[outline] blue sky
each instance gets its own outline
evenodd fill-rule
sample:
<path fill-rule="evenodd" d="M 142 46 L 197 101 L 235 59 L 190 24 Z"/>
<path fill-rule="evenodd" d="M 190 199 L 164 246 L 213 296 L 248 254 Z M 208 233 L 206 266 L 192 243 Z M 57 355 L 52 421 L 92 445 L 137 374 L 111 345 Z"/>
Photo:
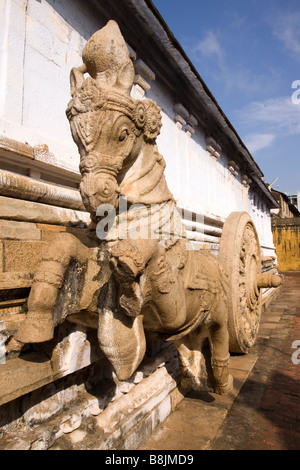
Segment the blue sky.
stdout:
<path fill-rule="evenodd" d="M 278 178 L 272 187 L 283 192 L 300 191 L 300 0 L 153 0 L 154 4 L 196 68 L 224 112 L 248 148 L 264 174 L 264 182 L 269 183 Z"/>

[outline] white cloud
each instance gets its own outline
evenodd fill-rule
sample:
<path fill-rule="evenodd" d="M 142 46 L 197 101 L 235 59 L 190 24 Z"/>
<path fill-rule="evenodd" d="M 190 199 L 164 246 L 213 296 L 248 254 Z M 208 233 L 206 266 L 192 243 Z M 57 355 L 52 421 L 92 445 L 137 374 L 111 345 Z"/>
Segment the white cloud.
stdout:
<path fill-rule="evenodd" d="M 271 146 L 274 141 L 276 137 L 276 135 L 272 134 L 265 134 L 253 133 L 255 134 L 250 134 L 245 137 L 244 140 L 245 144 L 251 153 L 257 152 L 257 151 L 267 147 Z"/>
<path fill-rule="evenodd" d="M 231 53 L 227 53 L 221 41 L 221 34 L 210 29 L 198 43 L 191 48 L 191 55 L 195 62 L 199 64 L 200 75 L 205 68 L 207 74 L 217 82 L 222 83 L 224 90 L 228 93 L 236 91 L 247 93 L 247 94 L 260 93 L 265 89 L 266 84 L 269 78 L 269 87 L 275 88 L 278 80 L 276 72 L 271 70 L 268 76 L 253 71 L 237 63 L 233 63 L 233 58 Z"/>
<path fill-rule="evenodd" d="M 260 93 L 264 90 L 267 79 L 265 75 L 261 74 L 255 73 L 248 69 L 239 67 L 232 68 L 226 65 L 223 65 L 222 70 L 222 74 L 221 76 L 223 80 L 227 90 L 232 91 L 241 91 L 248 94 L 256 94 Z"/>
<path fill-rule="evenodd" d="M 276 36 L 281 40 L 285 48 L 298 55 L 300 51 L 300 31 L 299 27 L 300 21 L 300 11 L 297 12 L 289 13 L 280 12 L 282 13 L 275 20 L 273 26 L 273 31 Z"/>
<path fill-rule="evenodd" d="M 199 51 L 203 56 L 207 57 L 211 57 L 215 55 L 220 58 L 223 56 L 223 51 L 220 43 L 218 39 L 216 34 L 211 30 L 209 30 L 206 34 L 206 35 L 202 40 L 198 42 L 194 49 L 195 52 Z"/>
<path fill-rule="evenodd" d="M 300 104 L 294 104 L 292 101 L 292 92 L 290 97 L 281 97 L 269 99 L 261 102 L 252 102 L 241 110 L 237 111 L 238 118 L 243 126 L 249 126 L 250 129 L 256 128 L 257 131 L 261 132 L 261 126 L 263 125 L 264 134 L 287 135 L 300 133 Z"/>

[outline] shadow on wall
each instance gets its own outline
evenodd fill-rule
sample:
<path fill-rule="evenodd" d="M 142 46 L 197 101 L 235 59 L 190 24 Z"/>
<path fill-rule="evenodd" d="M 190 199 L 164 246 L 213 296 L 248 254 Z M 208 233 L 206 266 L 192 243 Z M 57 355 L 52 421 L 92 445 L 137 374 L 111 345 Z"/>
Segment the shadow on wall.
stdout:
<path fill-rule="evenodd" d="M 109 14 L 103 9 L 101 7 L 101 2 L 98 2 L 99 6 L 96 8 L 88 2 L 83 2 L 80 0 L 45 0 L 66 22 L 69 25 L 79 33 L 86 41 L 99 29 L 103 27 L 110 18 Z M 40 4 L 40 0 L 37 0 Z M 94 19 L 94 22 L 91 20 Z"/>

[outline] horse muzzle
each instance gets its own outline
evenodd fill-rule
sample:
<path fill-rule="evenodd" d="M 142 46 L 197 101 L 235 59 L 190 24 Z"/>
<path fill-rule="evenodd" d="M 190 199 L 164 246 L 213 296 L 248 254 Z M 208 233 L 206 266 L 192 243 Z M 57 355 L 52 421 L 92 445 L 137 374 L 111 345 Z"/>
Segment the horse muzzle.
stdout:
<path fill-rule="evenodd" d="M 101 172 L 95 173 L 85 173 L 80 184 L 80 192 L 82 197 L 83 203 L 88 211 L 93 215 L 95 215 L 99 206 L 104 205 L 109 207 L 110 204 L 112 207 L 116 207 L 120 191 L 116 178 L 112 175 L 107 173 Z"/>

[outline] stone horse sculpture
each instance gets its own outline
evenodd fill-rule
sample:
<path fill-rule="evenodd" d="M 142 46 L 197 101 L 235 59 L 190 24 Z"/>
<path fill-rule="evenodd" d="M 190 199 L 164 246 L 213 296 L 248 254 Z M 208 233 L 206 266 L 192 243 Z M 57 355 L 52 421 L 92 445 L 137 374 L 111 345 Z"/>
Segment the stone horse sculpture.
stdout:
<path fill-rule="evenodd" d="M 143 359 L 146 348 L 145 332 L 153 332 L 166 340 L 173 340 L 178 349 L 184 376 L 189 376 L 196 386 L 199 381 L 197 364 L 192 362 L 192 352 L 198 348 L 198 333 L 204 325 L 208 330 L 212 348 L 213 390 L 218 393 L 227 393 L 233 384 L 228 369 L 229 360 L 230 332 L 228 314 L 230 303 L 228 297 L 230 280 L 220 260 L 206 251 L 190 250 L 174 199 L 168 188 L 164 175 L 165 161 L 157 149 L 156 140 L 162 126 L 160 108 L 151 99 L 135 100 L 130 95 L 134 77 L 134 68 L 117 23 L 109 21 L 107 25 L 91 37 L 83 51 L 83 65 L 71 71 L 71 100 L 67 109 L 72 135 L 80 153 L 80 171 L 82 176 L 80 191 L 84 205 L 91 215 L 92 224 L 88 229 L 89 241 L 82 242 L 71 234 L 61 233 L 55 237 L 36 272 L 28 303 L 28 313 L 15 338 L 24 343 L 33 343 L 51 340 L 55 327 L 66 319 L 97 327 L 100 347 L 110 361 L 119 380 L 127 380 Z M 252 267 L 253 274 L 250 288 L 253 302 L 251 313 L 256 331 L 259 318 L 259 285 L 257 281 L 257 268 L 260 262 L 256 233 L 247 213 L 243 213 L 249 227 L 238 255 L 239 261 Z M 247 246 L 254 246 L 247 262 Z M 255 336 L 250 325 L 247 340 Z M 266 284 L 266 279 L 260 279 L 260 285 Z"/>

